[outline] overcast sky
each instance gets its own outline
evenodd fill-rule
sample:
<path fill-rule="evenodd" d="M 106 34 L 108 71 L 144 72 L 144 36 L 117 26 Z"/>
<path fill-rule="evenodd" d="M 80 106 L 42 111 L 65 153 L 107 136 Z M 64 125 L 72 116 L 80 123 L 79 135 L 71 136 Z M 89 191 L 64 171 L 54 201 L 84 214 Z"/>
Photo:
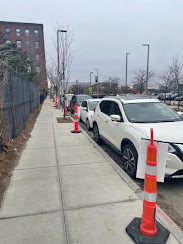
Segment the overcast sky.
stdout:
<path fill-rule="evenodd" d="M 82 0 L 50 0 L 52 1 L 34 0 L 29 1 L 21 0 L 7 0 L 6 3 L 0 0 L 4 10 L 1 13 L 1 20 L 6 21 L 44 23 L 45 46 L 46 50 L 47 65 L 50 65 L 50 57 L 56 60 L 56 51 L 53 42 L 56 38 L 53 28 L 58 23 L 65 27 L 69 26 L 74 30 L 75 40 L 73 44 L 73 48 L 78 50 L 73 62 L 71 73 L 71 81 L 78 79 L 81 81 L 89 81 L 89 72 L 97 68 L 99 69 L 99 80 L 107 79 L 108 76 L 118 76 L 125 81 L 125 53 L 130 52 L 128 65 L 129 71 L 146 68 L 147 47 L 142 47 L 143 43 L 150 43 L 150 68 L 157 72 L 165 68 L 171 61 L 172 56 L 179 52 L 180 61 L 183 61 L 183 1 L 179 0 Z M 129 76 L 129 81 L 133 78 Z"/>

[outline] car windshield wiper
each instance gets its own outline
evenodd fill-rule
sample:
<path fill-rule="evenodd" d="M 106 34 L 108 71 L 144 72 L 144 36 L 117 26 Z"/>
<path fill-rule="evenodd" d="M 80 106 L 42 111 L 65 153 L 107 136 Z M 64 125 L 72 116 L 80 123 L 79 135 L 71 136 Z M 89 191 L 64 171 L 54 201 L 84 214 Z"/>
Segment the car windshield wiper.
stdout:
<path fill-rule="evenodd" d="M 161 120 L 163 121 L 159 121 L 162 122 L 175 122 L 177 120 Z"/>

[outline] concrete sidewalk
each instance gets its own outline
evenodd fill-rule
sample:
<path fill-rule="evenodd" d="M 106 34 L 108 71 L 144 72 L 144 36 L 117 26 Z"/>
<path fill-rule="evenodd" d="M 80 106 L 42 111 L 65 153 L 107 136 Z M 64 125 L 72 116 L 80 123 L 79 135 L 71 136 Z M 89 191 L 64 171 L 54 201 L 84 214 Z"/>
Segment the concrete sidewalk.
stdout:
<path fill-rule="evenodd" d="M 56 118 L 61 116 L 62 112 L 53 108 L 53 104 L 48 97 L 43 105 L 41 112 L 38 118 L 25 149 L 22 154 L 18 165 L 15 169 L 0 212 L 0 243 L 5 244 L 27 244 L 31 243 L 74 244 L 78 243 L 83 244 L 111 244 L 134 243 L 126 233 L 125 229 L 134 217 L 141 217 L 142 213 L 142 207 L 141 192 L 135 184 L 122 170 L 119 166 L 115 165 L 112 161 L 84 132 L 79 134 L 72 134 L 73 124 L 58 124 Z M 178 228 L 160 209 L 157 210 L 161 220 L 172 232 L 167 243 L 180 243 L 183 238 L 182 232 Z"/>

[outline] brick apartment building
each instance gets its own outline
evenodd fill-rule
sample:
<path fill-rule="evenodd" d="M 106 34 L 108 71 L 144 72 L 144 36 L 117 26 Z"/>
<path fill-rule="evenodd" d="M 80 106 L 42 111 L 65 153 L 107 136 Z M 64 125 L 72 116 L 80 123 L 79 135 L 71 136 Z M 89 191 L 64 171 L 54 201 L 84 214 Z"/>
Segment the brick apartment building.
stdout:
<path fill-rule="evenodd" d="M 33 64 L 33 66 L 28 66 L 27 68 L 29 72 L 32 71 L 38 73 L 39 76 L 41 80 L 40 85 L 40 89 L 41 89 L 45 88 L 47 91 L 47 80 L 46 71 L 45 52 L 44 41 L 43 24 L 26 23 L 14 22 L 10 22 L 0 21 L 0 32 L 2 32 L 6 41 L 6 45 L 12 43 L 16 44 L 17 48 L 20 48 L 27 53 L 27 60 L 31 60 Z"/>

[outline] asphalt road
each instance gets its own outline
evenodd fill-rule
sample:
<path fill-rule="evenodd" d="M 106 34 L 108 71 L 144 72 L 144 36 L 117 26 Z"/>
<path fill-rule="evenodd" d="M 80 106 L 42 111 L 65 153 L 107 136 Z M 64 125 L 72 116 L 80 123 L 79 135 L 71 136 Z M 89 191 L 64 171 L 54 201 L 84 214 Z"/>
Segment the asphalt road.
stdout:
<path fill-rule="evenodd" d="M 158 192 L 157 203 L 166 213 L 183 231 L 183 178 L 178 178 L 180 179 L 166 179 L 164 183 L 158 183 L 158 187 L 157 190 Z M 123 168 L 121 161 L 121 157 L 107 145 L 103 143 L 100 145 L 105 152 L 122 168 Z M 93 132 L 87 130 L 86 125 L 82 122 L 78 123 L 93 139 Z M 143 180 L 138 179 L 134 179 L 134 180 L 141 188 L 142 190 L 144 184 Z M 70 115 L 73 117 L 73 114 Z"/>

